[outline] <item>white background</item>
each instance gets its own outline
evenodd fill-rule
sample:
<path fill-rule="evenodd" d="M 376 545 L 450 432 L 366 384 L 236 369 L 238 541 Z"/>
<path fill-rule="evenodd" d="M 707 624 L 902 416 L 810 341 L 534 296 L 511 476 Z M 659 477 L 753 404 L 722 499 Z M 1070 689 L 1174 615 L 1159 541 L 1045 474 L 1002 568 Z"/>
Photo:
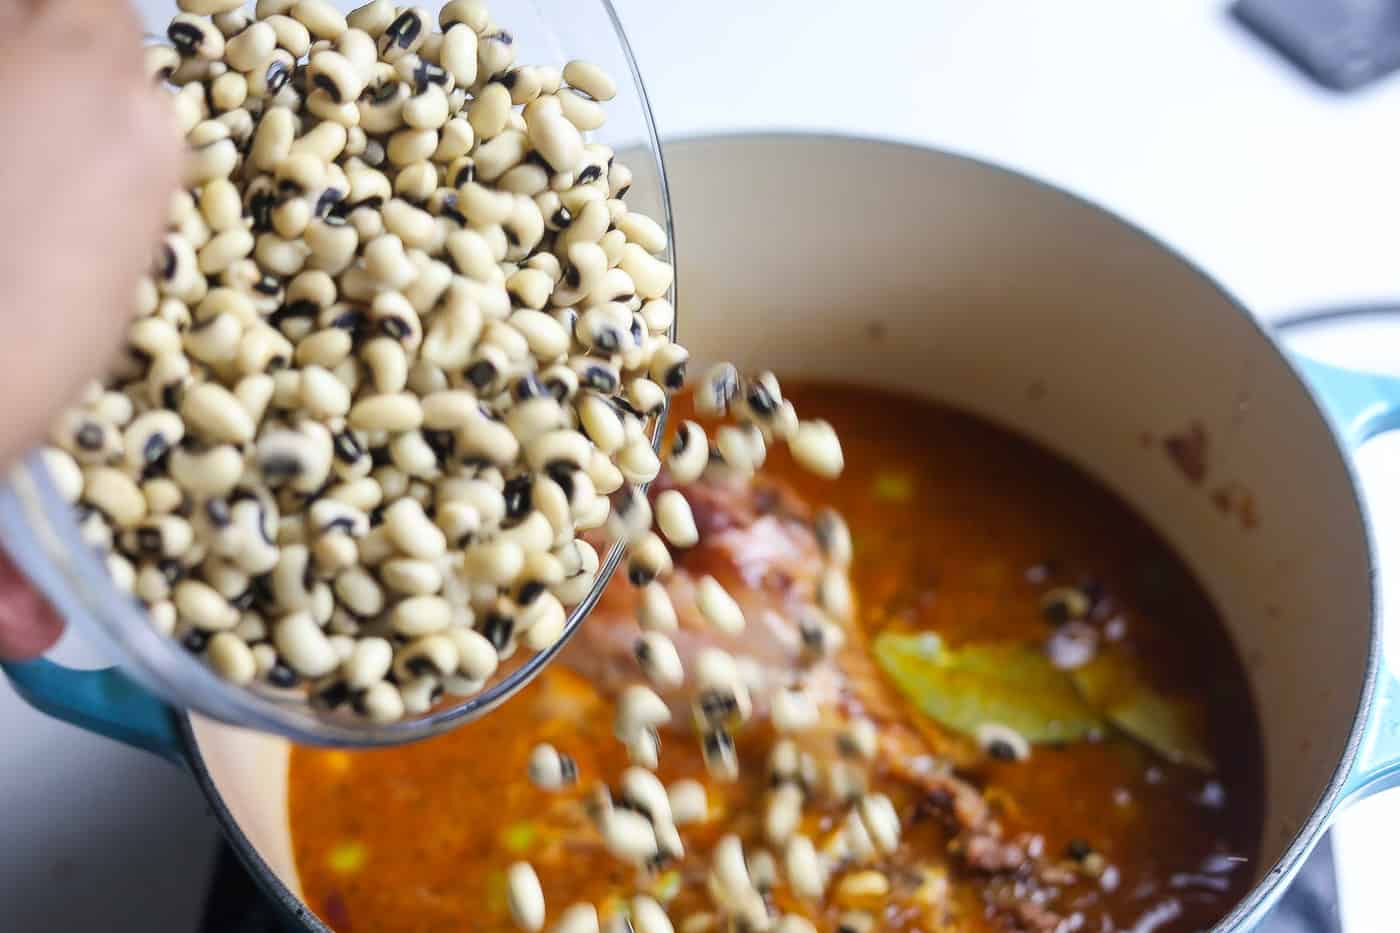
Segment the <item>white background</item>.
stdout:
<path fill-rule="evenodd" d="M 914 140 L 975 154 L 1031 172 L 1108 206 L 1174 245 L 1264 316 L 1323 305 L 1400 296 L 1400 251 L 1393 218 L 1400 217 L 1400 79 L 1345 98 L 1315 88 L 1237 27 L 1218 0 L 871 0 L 862 4 L 795 0 L 615 0 L 641 61 L 663 135 L 760 128 L 824 129 Z M 193 929 L 215 832 L 193 785 L 168 765 L 45 719 L 22 705 L 0 677 L 0 930 L 180 931 Z M 1369 845 L 1398 807 L 1380 802 L 1351 831 L 1343 858 Z M 1363 467 L 1372 478 L 1400 463 L 1393 448 L 1367 451 Z M 1380 914 L 1356 899 L 1352 929 L 1380 929 Z M 1378 877 L 1365 882 L 1362 893 L 1386 890 Z M 1377 505 L 1400 520 L 1400 500 Z"/>

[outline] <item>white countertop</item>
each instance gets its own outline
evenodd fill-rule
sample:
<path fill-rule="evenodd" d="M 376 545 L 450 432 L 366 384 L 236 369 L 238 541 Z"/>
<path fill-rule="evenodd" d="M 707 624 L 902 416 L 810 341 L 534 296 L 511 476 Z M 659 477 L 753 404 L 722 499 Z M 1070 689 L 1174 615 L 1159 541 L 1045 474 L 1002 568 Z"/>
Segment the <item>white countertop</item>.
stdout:
<path fill-rule="evenodd" d="M 1229 19 L 1220 0 L 999 0 L 874 0 L 860 5 L 771 0 L 615 0 L 641 61 L 663 136 L 740 129 L 820 129 L 936 144 L 1006 164 L 1058 183 L 1133 220 L 1192 258 L 1262 316 L 1361 300 L 1400 297 L 1400 256 L 1393 227 L 1400 214 L 1400 78 L 1345 98 L 1317 90 Z M 0 780 L 0 930 L 184 931 L 194 927 L 216 832 L 193 785 L 167 764 L 46 719 L 23 705 L 0 677 L 0 733 L 6 737 Z M 1400 798 L 1375 800 L 1347 842 L 1353 854 L 1376 844 L 1375 824 L 1400 825 Z M 1366 452 L 1362 472 L 1373 478 L 1400 466 L 1400 443 Z M 1353 932 L 1382 929 L 1362 890 L 1347 913 Z M 1400 521 L 1400 495 L 1380 505 Z"/>

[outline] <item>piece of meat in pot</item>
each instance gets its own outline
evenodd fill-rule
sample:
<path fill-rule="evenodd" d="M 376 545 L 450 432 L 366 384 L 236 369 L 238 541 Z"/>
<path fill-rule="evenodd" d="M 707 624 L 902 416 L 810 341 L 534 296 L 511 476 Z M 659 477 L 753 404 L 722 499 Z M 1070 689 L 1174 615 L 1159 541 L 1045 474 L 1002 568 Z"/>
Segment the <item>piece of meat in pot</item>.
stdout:
<path fill-rule="evenodd" d="M 823 561 L 813 530 L 811 510 L 789 490 L 769 480 L 716 476 L 680 489 L 690 505 L 701 538 L 697 545 L 688 549 L 671 549 L 675 570 L 665 584 L 676 611 L 679 629 L 669 635 L 687 669 L 701 650 L 713 646 L 754 662 L 763 677 L 753 697 L 756 715 L 765 715 L 769 690 L 799 678 L 821 706 L 837 701 L 841 688 L 839 674 L 831 664 L 805 665 L 797 620 L 816 611 L 817 582 Z M 618 577 L 562 655 L 563 662 L 611 693 L 638 679 L 638 663 L 633 651 L 641 631 L 637 622 L 639 591 Z M 736 599 L 747 622 L 743 632 L 730 637 L 708 624 L 696 606 L 696 586 L 705 575 L 712 576 Z M 690 728 L 688 687 L 684 686 L 659 692 L 672 708 L 674 727 Z M 652 488 L 653 497 L 671 486 L 663 475 Z"/>

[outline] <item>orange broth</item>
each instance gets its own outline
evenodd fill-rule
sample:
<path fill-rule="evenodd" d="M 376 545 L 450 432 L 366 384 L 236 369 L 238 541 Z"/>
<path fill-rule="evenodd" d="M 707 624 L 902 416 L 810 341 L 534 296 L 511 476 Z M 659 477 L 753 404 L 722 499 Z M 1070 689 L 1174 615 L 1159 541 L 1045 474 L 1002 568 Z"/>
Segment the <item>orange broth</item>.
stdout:
<path fill-rule="evenodd" d="M 1051 585 L 1085 585 L 1106 595 L 1094 609 L 1164 689 L 1188 691 L 1204 699 L 1209 715 L 1208 748 L 1219 766 L 1213 776 L 1170 764 L 1125 736 L 1036 748 L 1028 762 L 995 761 L 973 750 L 961 774 L 984 788 L 1008 833 L 1037 833 L 1047 854 L 1088 845 L 1112 870 L 1071 886 L 1054 906 L 1059 913 L 1082 912 L 1087 930 L 1127 929 L 1152 910 L 1176 917 L 1156 930 L 1199 930 L 1225 914 L 1253 881 L 1264 799 L 1259 730 L 1242 666 L 1209 599 L 1164 542 L 1118 499 L 1070 464 L 1016 436 L 955 410 L 872 390 L 818 383 L 787 389 L 803 416 L 827 418 L 841 433 L 848 467 L 836 483 L 796 471 L 784 451 L 775 451 L 763 469 L 792 484 L 810 503 L 834 505 L 848 520 L 855 543 L 853 573 L 861 623 L 871 635 L 887 627 L 936 632 L 949 646 L 993 640 L 1043 641 L 1049 629 L 1039 599 Z M 308 904 L 339 933 L 508 930 L 503 873 L 512 861 L 528 858 L 539 870 L 552 922 L 568 904 L 589 899 L 603 911 L 640 889 L 670 895 L 673 920 L 706 909 L 702 855 L 725 830 L 757 842 L 765 791 L 766 730 L 756 727 L 740 737 L 742 778 L 730 786 L 708 779 L 693 738 L 663 735 L 661 778 L 697 777 L 710 791 L 711 821 L 682 829 L 688 856 L 676 871 L 649 878 L 603 853 L 582 813 L 581 798 L 598 778 L 614 784 L 627 759 L 611 732 L 612 705 L 578 677 L 557 666 L 502 710 L 451 735 L 405 748 L 356 754 L 303 748 L 293 751 L 290 779 L 290 818 L 297 864 Z M 935 917 L 892 895 L 878 930 L 1001 930 L 983 905 L 989 883 L 947 856 L 948 833 L 936 819 L 915 819 L 919 794 L 876 769 L 873 785 L 889 794 L 904 817 L 904 844 L 885 869 L 896 881 L 946 875 L 948 900 Z M 576 759 L 584 779 L 575 789 L 552 794 L 535 789 L 525 778 L 529 749 L 546 740 Z M 805 911 L 822 929 L 835 930 L 839 907 L 802 907 L 780 882 L 773 895 L 781 909 Z M 804 828 L 818 838 L 836 814 L 810 811 Z M 925 730 L 944 731 L 911 707 L 908 716 Z"/>

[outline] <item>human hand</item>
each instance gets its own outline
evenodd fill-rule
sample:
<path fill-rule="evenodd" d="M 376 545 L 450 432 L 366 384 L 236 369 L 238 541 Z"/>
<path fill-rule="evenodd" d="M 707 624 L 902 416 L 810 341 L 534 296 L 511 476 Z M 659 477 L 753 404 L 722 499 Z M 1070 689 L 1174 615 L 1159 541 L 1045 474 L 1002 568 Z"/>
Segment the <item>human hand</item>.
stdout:
<path fill-rule="evenodd" d="M 122 341 L 139 278 L 161 233 L 170 194 L 178 183 L 182 144 L 164 97 L 145 76 L 138 19 L 125 0 L 0 0 L 0 335 L 0 466 L 6 466 L 42 439 L 55 416 L 75 399 L 86 382 L 101 375 Z M 0 658 L 20 658 L 40 653 L 57 638 L 62 624 L 8 560 L 0 560 Z"/>

